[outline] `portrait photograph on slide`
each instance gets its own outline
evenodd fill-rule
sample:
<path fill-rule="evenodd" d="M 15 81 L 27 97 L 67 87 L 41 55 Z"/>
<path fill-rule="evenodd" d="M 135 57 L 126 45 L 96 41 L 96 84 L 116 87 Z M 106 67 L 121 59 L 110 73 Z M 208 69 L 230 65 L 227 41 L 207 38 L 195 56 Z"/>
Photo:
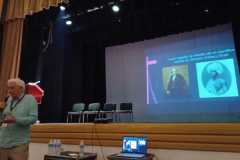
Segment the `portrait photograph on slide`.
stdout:
<path fill-rule="evenodd" d="M 178 65 L 180 66 L 175 66 L 165 67 L 162 69 L 163 79 L 163 84 L 164 88 L 165 96 L 171 98 L 179 98 L 190 95 L 189 94 L 189 89 L 188 91 L 189 85 L 189 77 L 188 66 L 186 65 Z"/>
<path fill-rule="evenodd" d="M 197 63 L 196 66 L 198 78 L 198 85 L 199 97 L 202 98 L 223 97 L 233 97 L 238 96 L 238 89 L 236 81 L 236 76 L 235 69 L 233 61 L 233 59 L 224 59 L 226 60 L 221 60 L 205 62 Z"/>

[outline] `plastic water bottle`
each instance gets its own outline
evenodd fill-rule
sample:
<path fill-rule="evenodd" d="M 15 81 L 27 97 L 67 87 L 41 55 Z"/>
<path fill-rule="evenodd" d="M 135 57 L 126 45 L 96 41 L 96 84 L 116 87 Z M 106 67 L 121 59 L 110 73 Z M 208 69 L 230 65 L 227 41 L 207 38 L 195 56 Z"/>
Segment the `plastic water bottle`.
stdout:
<path fill-rule="evenodd" d="M 61 151 L 61 143 L 60 139 L 56 139 L 55 142 L 55 153 L 56 155 L 60 155 Z"/>
<path fill-rule="evenodd" d="M 59 148 L 59 154 L 61 154 L 62 150 L 63 152 L 62 143 L 60 139 L 59 140 L 59 145 L 60 143 Z"/>
<path fill-rule="evenodd" d="M 52 148 L 52 154 L 55 155 L 56 155 L 56 139 L 53 139 Z"/>
<path fill-rule="evenodd" d="M 60 155 L 62 151 L 62 144 L 60 138 L 58 141 L 59 144 L 58 153 Z"/>
<path fill-rule="evenodd" d="M 80 144 L 79 156 L 82 157 L 84 156 L 84 141 L 82 140 L 81 139 Z"/>
<path fill-rule="evenodd" d="M 54 140 L 50 139 L 48 145 L 48 154 L 51 155 L 53 154 L 53 148 L 54 146 L 53 141 Z"/>
<path fill-rule="evenodd" d="M 58 150 L 59 144 L 58 143 L 58 139 L 54 139 L 53 142 L 53 153 L 54 155 L 58 155 Z"/>

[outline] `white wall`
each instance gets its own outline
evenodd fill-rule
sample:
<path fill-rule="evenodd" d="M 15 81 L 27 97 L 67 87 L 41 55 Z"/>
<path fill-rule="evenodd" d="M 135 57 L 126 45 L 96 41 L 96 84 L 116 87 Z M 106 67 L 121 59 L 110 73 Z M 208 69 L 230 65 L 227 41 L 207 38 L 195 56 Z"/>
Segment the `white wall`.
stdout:
<path fill-rule="evenodd" d="M 154 153 L 156 156 L 155 160 L 240 160 L 240 153 L 220 152 L 200 151 L 194 151 L 174 150 L 153 149 L 149 149 L 149 153 Z M 90 146 L 86 146 L 84 151 L 98 153 L 98 157 L 97 160 L 102 160 L 107 159 L 107 155 L 117 153 L 121 150 L 120 149 L 119 147 L 104 147 Z M 31 143 L 30 146 L 30 153 L 29 160 L 43 160 L 44 156 L 47 152 L 47 144 L 35 143 Z M 79 150 L 79 146 L 75 145 L 63 145 L 64 150 L 67 151 L 77 151 Z"/>

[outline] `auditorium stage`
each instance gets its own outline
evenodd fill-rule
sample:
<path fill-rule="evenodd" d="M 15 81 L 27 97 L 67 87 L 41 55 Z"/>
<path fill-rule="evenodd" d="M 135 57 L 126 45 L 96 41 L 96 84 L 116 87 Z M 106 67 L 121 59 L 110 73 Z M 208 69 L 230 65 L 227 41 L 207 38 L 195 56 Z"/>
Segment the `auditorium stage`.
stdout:
<path fill-rule="evenodd" d="M 121 146 L 121 140 L 122 136 L 130 135 L 131 136 L 146 136 L 149 140 L 149 148 L 160 149 L 170 149 L 191 150 L 214 151 L 236 152 L 240 152 L 240 123 L 110 123 L 106 124 L 84 123 L 43 123 L 33 125 L 31 132 L 31 143 L 48 143 L 50 139 L 61 139 L 63 144 L 74 144 L 79 145 L 80 140 L 84 140 L 86 145 L 103 146 Z"/>

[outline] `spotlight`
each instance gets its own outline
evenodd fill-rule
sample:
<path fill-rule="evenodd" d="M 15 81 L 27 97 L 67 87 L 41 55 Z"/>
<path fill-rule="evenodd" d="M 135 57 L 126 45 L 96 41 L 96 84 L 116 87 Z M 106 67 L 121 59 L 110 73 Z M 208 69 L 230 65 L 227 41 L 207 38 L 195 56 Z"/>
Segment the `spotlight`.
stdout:
<path fill-rule="evenodd" d="M 207 13 L 210 11 L 208 9 L 204 9 L 204 12 Z"/>
<path fill-rule="evenodd" d="M 112 6 L 112 10 L 115 12 L 119 12 L 120 9 L 118 5 L 117 6 L 116 4 Z"/>
<path fill-rule="evenodd" d="M 61 4 L 60 9 L 61 11 L 65 11 L 66 9 L 66 7 L 62 5 Z"/>
<path fill-rule="evenodd" d="M 71 20 L 67 20 L 66 23 L 66 25 L 71 26 L 72 25 L 72 21 Z"/>

